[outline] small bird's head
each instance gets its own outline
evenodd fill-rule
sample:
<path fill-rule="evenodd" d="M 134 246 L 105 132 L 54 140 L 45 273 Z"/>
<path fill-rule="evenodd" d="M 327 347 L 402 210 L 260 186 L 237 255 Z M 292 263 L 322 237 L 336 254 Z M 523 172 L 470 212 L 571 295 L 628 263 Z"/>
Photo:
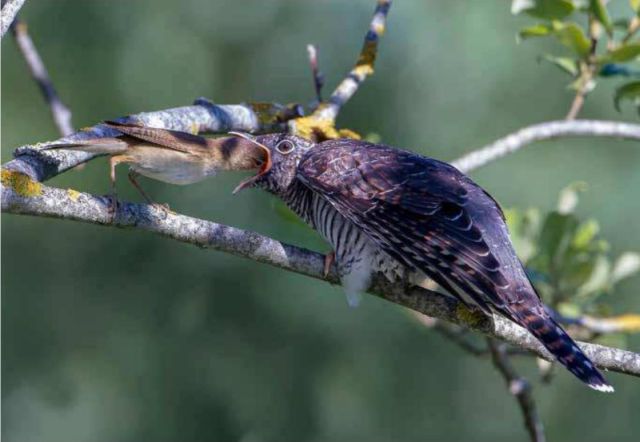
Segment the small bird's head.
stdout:
<path fill-rule="evenodd" d="M 285 134 L 270 134 L 253 137 L 247 134 L 236 132 L 229 133 L 252 143 L 256 148 L 260 149 L 264 159 L 257 174 L 241 182 L 234 191 L 235 193 L 245 188 L 258 185 L 277 194 L 286 191 L 295 178 L 296 169 L 304 153 L 315 144 L 297 136 Z"/>

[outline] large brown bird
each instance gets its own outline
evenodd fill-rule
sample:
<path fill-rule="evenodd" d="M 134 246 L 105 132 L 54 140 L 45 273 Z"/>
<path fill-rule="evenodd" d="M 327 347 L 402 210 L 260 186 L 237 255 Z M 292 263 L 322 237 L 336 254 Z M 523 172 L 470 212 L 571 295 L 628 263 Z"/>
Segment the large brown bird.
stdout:
<path fill-rule="evenodd" d="M 487 314 L 496 313 L 526 328 L 573 374 L 593 389 L 610 393 L 613 388 L 571 338 L 548 313 L 527 276 L 513 248 L 501 208 L 489 194 L 468 177 L 449 164 L 392 147 L 353 140 L 333 140 L 315 144 L 295 136 L 276 134 L 253 137 L 242 134 L 235 135 L 251 141 L 266 155 L 261 164 L 269 164 L 255 176 L 241 183 L 236 190 L 252 186 L 260 187 L 278 196 L 296 213 L 320 233 L 332 245 L 339 276 L 351 303 L 369 286 L 373 273 L 380 272 L 391 280 L 426 276 L 468 305 L 477 307 Z"/>

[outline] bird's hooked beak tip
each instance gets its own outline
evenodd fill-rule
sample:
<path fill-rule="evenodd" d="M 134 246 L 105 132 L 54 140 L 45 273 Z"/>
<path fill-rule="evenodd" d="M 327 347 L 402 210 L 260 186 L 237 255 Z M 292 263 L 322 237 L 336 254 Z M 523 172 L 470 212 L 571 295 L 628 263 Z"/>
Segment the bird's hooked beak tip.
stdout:
<path fill-rule="evenodd" d="M 229 134 L 243 139 L 250 142 L 253 145 L 261 149 L 264 154 L 264 160 L 257 174 L 246 179 L 240 182 L 232 192 L 232 194 L 236 194 L 242 190 L 254 184 L 259 178 L 268 173 L 272 166 L 271 152 L 269 148 L 255 139 L 251 135 L 242 132 L 230 131 Z"/>

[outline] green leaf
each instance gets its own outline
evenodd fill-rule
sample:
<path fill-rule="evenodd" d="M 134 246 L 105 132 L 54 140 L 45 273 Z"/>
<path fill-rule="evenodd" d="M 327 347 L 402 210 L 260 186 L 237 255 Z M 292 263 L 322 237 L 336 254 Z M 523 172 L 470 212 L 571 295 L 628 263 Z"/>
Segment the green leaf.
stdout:
<path fill-rule="evenodd" d="M 609 288 L 611 265 L 608 259 L 604 256 L 601 255 L 596 257 L 593 269 L 588 279 L 577 291 L 576 296 L 584 298 L 587 298 L 592 301 L 600 295 L 608 290 Z"/>
<path fill-rule="evenodd" d="M 564 23 L 555 21 L 553 24 L 554 34 L 562 44 L 570 49 L 580 56 L 584 58 L 589 55 L 591 48 L 591 42 L 587 37 L 581 27 L 575 23 L 570 22 L 568 23 Z"/>
<path fill-rule="evenodd" d="M 588 250 L 591 243 L 596 237 L 599 232 L 600 228 L 598 222 L 595 220 L 587 220 L 579 225 L 576 231 L 572 242 L 572 246 L 576 249 L 581 250 Z"/>
<path fill-rule="evenodd" d="M 551 26 L 544 24 L 537 24 L 532 26 L 526 27 L 520 30 L 518 34 L 518 39 L 523 40 L 534 37 L 542 37 L 550 35 L 552 32 Z"/>
<path fill-rule="evenodd" d="M 637 58 L 640 54 L 640 42 L 633 42 L 631 43 L 625 44 L 598 57 L 597 60 L 598 63 L 625 62 Z"/>
<path fill-rule="evenodd" d="M 507 209 L 504 211 L 511 238 L 515 249 L 521 261 L 525 263 L 536 253 L 536 244 L 541 222 L 539 210 L 531 208 L 524 211 L 520 211 L 516 209 Z"/>
<path fill-rule="evenodd" d="M 619 113 L 621 111 L 620 104 L 622 100 L 631 100 L 636 101 L 640 99 L 640 81 L 636 81 L 625 84 L 617 89 L 614 98 L 614 106 Z"/>
<path fill-rule="evenodd" d="M 612 283 L 616 283 L 626 278 L 627 278 L 640 271 L 640 254 L 632 252 L 626 252 L 619 256 L 614 265 L 611 276 Z"/>
<path fill-rule="evenodd" d="M 629 0 L 630 5 L 633 10 L 638 13 L 640 13 L 640 0 Z"/>
<path fill-rule="evenodd" d="M 556 20 L 565 18 L 573 12 L 575 8 L 572 2 L 567 0 L 513 0 L 511 10 L 512 14 L 516 15 L 522 12 L 534 17 L 549 20 Z"/>
<path fill-rule="evenodd" d="M 570 184 L 561 190 L 558 200 L 557 211 L 562 214 L 569 214 L 573 212 L 579 200 L 578 194 L 587 190 L 588 186 L 586 182 L 580 181 Z"/>
<path fill-rule="evenodd" d="M 557 57 L 549 54 L 545 54 L 542 58 L 557 67 L 564 72 L 574 77 L 577 76 L 579 71 L 578 64 L 574 59 L 567 57 Z"/>
<path fill-rule="evenodd" d="M 589 9 L 590 11 L 595 17 L 603 26 L 607 31 L 608 34 L 611 34 L 613 30 L 613 25 L 603 0 L 590 0 Z"/>
<path fill-rule="evenodd" d="M 538 243 L 538 253 L 534 260 L 535 266 L 538 270 L 544 273 L 548 273 L 562 263 L 578 223 L 577 219 L 572 215 L 561 214 L 558 212 L 551 212 L 546 218 L 543 225 Z"/>

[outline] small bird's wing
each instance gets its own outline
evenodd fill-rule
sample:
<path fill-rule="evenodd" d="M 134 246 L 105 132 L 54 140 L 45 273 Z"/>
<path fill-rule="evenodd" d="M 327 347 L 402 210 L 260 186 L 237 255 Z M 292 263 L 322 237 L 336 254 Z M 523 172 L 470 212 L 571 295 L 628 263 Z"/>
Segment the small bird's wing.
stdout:
<path fill-rule="evenodd" d="M 122 123 L 111 121 L 104 123 L 109 127 L 117 130 L 125 135 L 170 149 L 189 154 L 205 154 L 208 150 L 207 138 L 185 132 L 176 131 L 164 129 L 147 127 L 129 123 Z"/>
<path fill-rule="evenodd" d="M 486 312 L 497 310 L 510 317 L 508 305 L 521 302 L 524 296 L 536 296 L 530 286 L 523 290 L 514 283 L 514 271 L 528 283 L 510 243 L 501 209 L 487 193 L 456 169 L 445 163 L 393 148 L 357 141 L 338 140 L 323 143 L 307 152 L 298 166 L 297 177 L 307 186 L 324 197 L 345 217 L 359 227 L 387 253 L 404 264 L 424 272 L 447 290 L 469 304 L 475 304 Z"/>

